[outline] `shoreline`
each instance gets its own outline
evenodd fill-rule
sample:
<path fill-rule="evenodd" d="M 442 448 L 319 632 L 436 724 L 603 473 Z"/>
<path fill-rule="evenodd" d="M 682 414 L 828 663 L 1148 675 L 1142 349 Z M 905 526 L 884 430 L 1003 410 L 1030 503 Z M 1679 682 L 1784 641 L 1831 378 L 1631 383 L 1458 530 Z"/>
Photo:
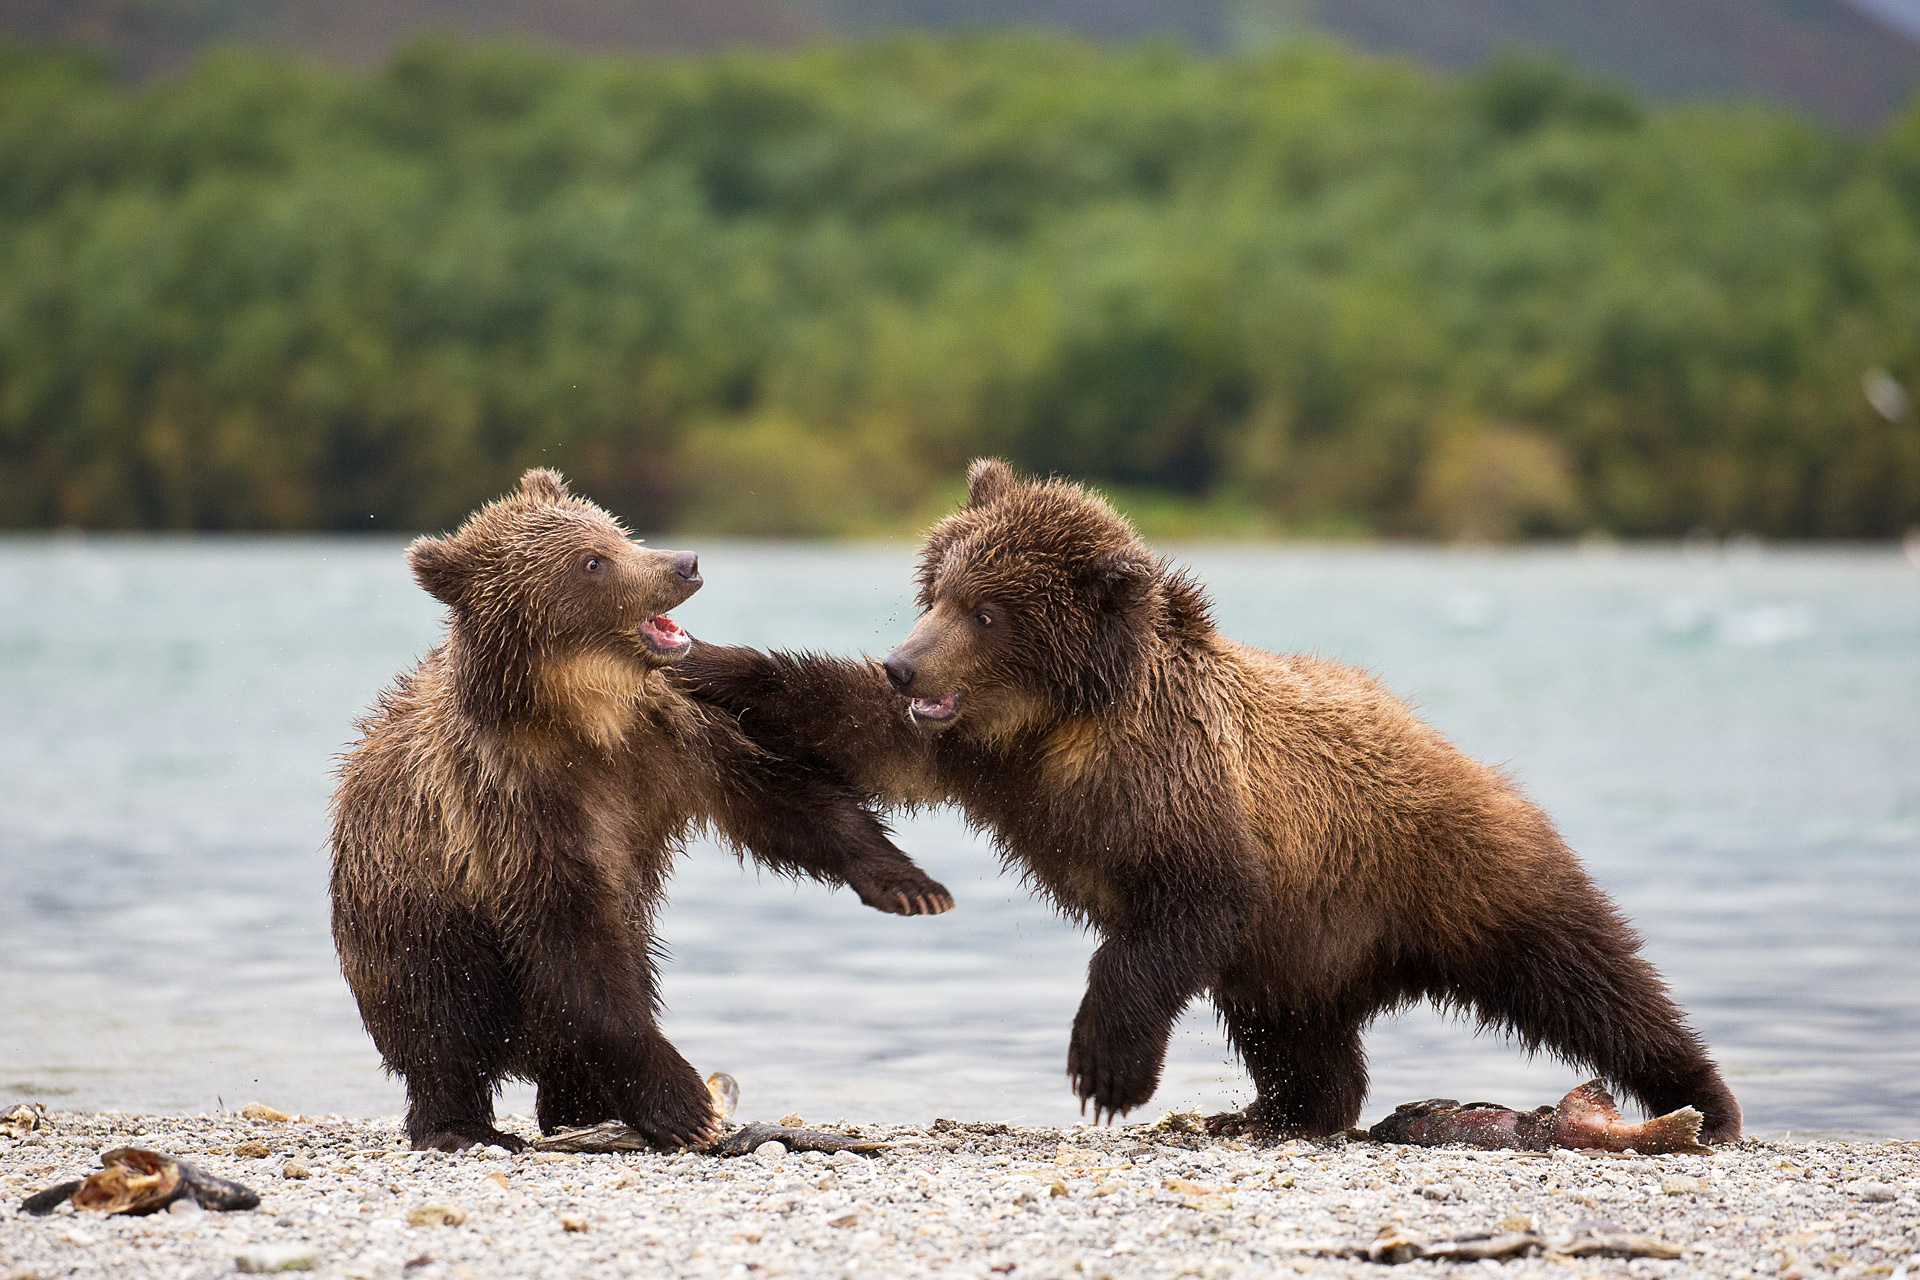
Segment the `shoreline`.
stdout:
<path fill-rule="evenodd" d="M 1070 1280 L 1311 1275 L 1722 1276 L 1739 1280 L 1920 1276 L 1920 1141 L 1747 1140 L 1709 1155 L 1646 1156 L 1407 1147 L 1341 1139 L 1260 1146 L 1184 1132 L 1173 1123 L 1061 1128 L 940 1120 L 930 1125 L 806 1123 L 891 1145 L 874 1155 L 769 1152 L 727 1159 L 695 1154 L 411 1153 L 396 1119 L 50 1112 L 47 1127 L 0 1139 L 0 1280 L 144 1276 L 191 1279 L 304 1260 L 312 1274 L 363 1280 L 479 1280 L 484 1277 L 889 1277 L 935 1275 Z M 28 1193 L 97 1170 L 102 1149 L 145 1145 L 257 1190 L 260 1208 L 226 1213 L 178 1207 L 146 1217 L 109 1217 L 64 1206 L 41 1218 L 20 1210 Z M 1485 1261 L 1373 1262 L 1475 1235 L 1538 1237 L 1532 1255 Z M 1635 1257 L 1573 1256 L 1596 1240 L 1634 1236 L 1666 1247 Z M 531 1120 L 506 1116 L 501 1126 L 531 1138 Z"/>

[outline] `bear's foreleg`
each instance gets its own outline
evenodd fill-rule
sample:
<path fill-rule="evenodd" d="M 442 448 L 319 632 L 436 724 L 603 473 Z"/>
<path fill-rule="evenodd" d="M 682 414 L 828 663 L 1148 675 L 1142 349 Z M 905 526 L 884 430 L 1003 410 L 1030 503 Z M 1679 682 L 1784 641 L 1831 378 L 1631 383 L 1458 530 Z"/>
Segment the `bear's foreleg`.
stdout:
<path fill-rule="evenodd" d="M 929 780 L 931 739 L 908 718 L 906 700 L 891 689 L 878 663 L 802 653 L 763 652 L 747 647 L 710 645 L 696 640 L 687 657 L 670 669 L 670 678 L 695 701 L 722 712 L 751 740 L 778 756 L 826 770 L 858 792 L 896 804 Z"/>
<path fill-rule="evenodd" d="M 1192 892 L 1171 896 L 1163 890 L 1157 895 L 1141 894 L 1127 923 L 1107 936 L 1089 963 L 1088 987 L 1074 1021 L 1066 1070 L 1083 1107 L 1091 1102 L 1096 1122 L 1111 1120 L 1145 1104 L 1157 1089 L 1174 1020 L 1194 997 L 1215 984 L 1236 940 L 1239 927 L 1238 904 L 1246 899 L 1229 892 Z"/>
<path fill-rule="evenodd" d="M 1703 1113 L 1702 1140 L 1713 1144 L 1737 1139 L 1741 1132 L 1741 1110 L 1698 1036 L 1689 1028 L 1655 969 L 1637 953 L 1638 940 L 1598 888 L 1586 883 L 1568 887 L 1527 925 L 1505 929 L 1489 944 L 1452 963 L 1440 998 L 1458 1005 L 1472 1005 L 1483 1022 L 1510 1029 L 1529 1049 L 1544 1048 L 1571 1063 L 1587 1066 L 1623 1089 L 1657 1115 L 1690 1105 Z"/>
<path fill-rule="evenodd" d="M 939 914 L 953 907 L 952 895 L 891 842 L 885 824 L 822 764 L 806 764 L 775 754 L 749 741 L 729 724 L 715 726 L 709 737 L 712 820 L 731 841 L 752 853 L 757 862 L 783 872 L 849 886 L 868 907 L 899 915 Z"/>
<path fill-rule="evenodd" d="M 1207 1128 L 1216 1134 L 1241 1133 L 1264 1138 L 1325 1137 L 1341 1132 L 1357 1123 L 1368 1088 L 1367 1062 L 1361 1039 L 1362 1020 L 1331 1009 L 1302 1012 L 1249 997 L 1232 997 L 1216 992 L 1215 1001 L 1229 1038 L 1253 1080 L 1257 1098 L 1244 1111 L 1208 1117 Z"/>

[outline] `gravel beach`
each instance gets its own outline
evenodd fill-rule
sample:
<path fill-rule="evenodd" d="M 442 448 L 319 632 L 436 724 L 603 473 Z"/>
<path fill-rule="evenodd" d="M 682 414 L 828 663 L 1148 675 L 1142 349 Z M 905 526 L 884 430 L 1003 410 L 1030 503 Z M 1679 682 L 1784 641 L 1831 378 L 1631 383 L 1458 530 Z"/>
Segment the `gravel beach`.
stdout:
<path fill-rule="evenodd" d="M 65 1277 L 198 1277 L 288 1269 L 362 1280 L 504 1277 L 899 1277 L 929 1275 L 1030 1278 L 1457 1275 L 1851 1277 L 1920 1276 L 1920 1142 L 1751 1141 L 1704 1156 L 1543 1154 L 1412 1148 L 1342 1140 L 1257 1147 L 1182 1132 L 1185 1122 L 1057 1129 L 940 1120 L 927 1127 L 809 1123 L 893 1144 L 875 1156 L 762 1151 L 732 1160 L 692 1154 L 416 1153 L 407 1150 L 397 1120 L 50 1113 L 44 1126 L 0 1142 L 0 1280 Z M 99 1168 L 99 1152 L 122 1144 L 153 1148 L 251 1186 L 262 1198 L 254 1211 L 210 1212 L 179 1205 L 148 1217 L 108 1217 L 63 1206 L 41 1218 L 20 1210 L 26 1194 Z M 1460 1262 L 1478 1249 L 1514 1248 L 1511 1258 Z M 509 1117 L 505 1127 L 533 1137 L 530 1121 Z"/>

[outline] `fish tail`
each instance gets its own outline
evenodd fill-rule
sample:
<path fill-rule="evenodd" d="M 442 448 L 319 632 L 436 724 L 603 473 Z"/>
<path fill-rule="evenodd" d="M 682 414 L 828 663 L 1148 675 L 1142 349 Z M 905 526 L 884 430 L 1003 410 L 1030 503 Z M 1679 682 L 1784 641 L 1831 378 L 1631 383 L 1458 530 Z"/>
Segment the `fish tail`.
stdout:
<path fill-rule="evenodd" d="M 1641 1154 L 1702 1153 L 1711 1150 L 1699 1141 L 1703 1117 L 1701 1112 L 1689 1106 L 1649 1120 L 1639 1127 L 1641 1137 L 1633 1144 Z"/>

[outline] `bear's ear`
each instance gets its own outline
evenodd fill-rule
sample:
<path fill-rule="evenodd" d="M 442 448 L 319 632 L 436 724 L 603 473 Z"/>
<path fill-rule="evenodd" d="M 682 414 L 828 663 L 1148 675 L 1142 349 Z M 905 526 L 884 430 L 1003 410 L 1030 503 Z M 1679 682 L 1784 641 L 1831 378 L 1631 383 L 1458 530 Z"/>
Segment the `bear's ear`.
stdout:
<path fill-rule="evenodd" d="M 455 541 L 446 537 L 423 536 L 413 542 L 406 553 L 407 561 L 418 583 L 433 596 L 449 606 L 458 606 L 463 603 L 472 575 L 472 564 L 466 551 Z"/>
<path fill-rule="evenodd" d="M 550 468 L 529 469 L 523 476 L 520 485 L 520 495 L 533 499 L 552 502 L 562 501 L 570 496 L 566 482 L 558 471 Z"/>
<path fill-rule="evenodd" d="M 1140 548 L 1134 547 L 1114 552 L 1101 558 L 1094 567 L 1091 576 L 1095 592 L 1104 606 L 1119 613 L 1131 608 L 1147 596 L 1158 575 L 1158 567 L 1151 554 Z"/>
<path fill-rule="evenodd" d="M 982 458 L 973 462 L 968 469 L 968 507 L 980 508 L 995 502 L 1012 490 L 1016 482 L 1013 471 L 1005 461 L 997 458 Z"/>

